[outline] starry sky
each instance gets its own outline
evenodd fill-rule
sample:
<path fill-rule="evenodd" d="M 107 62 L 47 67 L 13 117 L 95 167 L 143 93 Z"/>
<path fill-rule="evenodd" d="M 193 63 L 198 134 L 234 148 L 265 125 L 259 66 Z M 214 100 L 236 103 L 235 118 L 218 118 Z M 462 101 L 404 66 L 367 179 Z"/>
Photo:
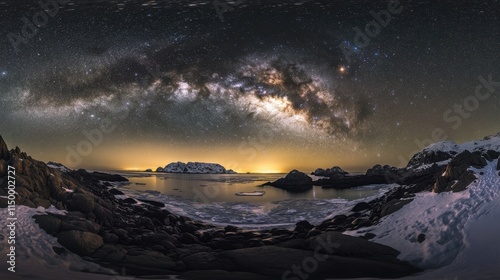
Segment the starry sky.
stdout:
<path fill-rule="evenodd" d="M 500 49 L 500 3 L 496 1 L 243 1 L 58 1 L 44 0 L 45 8 L 36 1 L 0 1 L 0 133 L 10 146 L 18 146 L 39 160 L 60 162 L 74 168 L 138 170 L 163 166 L 174 161 L 216 162 L 240 172 L 287 172 L 292 169 L 307 171 L 339 165 L 350 171 L 363 171 L 377 163 L 404 166 L 413 153 L 439 138 L 462 142 L 480 138 L 500 131 Z M 481 84 L 480 97 L 475 97 L 476 90 Z"/>

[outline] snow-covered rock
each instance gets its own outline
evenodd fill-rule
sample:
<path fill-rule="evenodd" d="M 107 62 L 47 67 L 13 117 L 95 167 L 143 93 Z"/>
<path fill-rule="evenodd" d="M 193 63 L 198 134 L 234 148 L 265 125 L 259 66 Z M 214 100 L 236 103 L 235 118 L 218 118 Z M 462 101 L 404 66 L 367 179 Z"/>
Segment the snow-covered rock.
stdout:
<path fill-rule="evenodd" d="M 490 151 L 500 152 L 500 133 L 486 137 L 481 140 L 474 141 L 458 144 L 452 141 L 446 141 L 435 143 L 431 145 L 414 155 L 410 160 L 407 167 L 417 167 L 423 165 L 435 163 L 444 162 L 452 158 L 456 155 L 466 150 L 471 151 L 469 152 L 479 151 L 483 153 Z"/>
<path fill-rule="evenodd" d="M 188 162 L 187 164 L 182 162 L 175 162 L 169 164 L 163 168 L 159 167 L 156 171 L 158 172 L 173 173 L 181 173 L 202 174 L 237 174 L 232 170 L 226 170 L 222 165 L 213 163 Z"/>
<path fill-rule="evenodd" d="M 58 169 L 60 171 L 65 173 L 73 171 L 73 170 L 67 167 L 60 163 L 54 162 L 49 162 L 48 161 L 47 166 L 54 169 Z"/>
<path fill-rule="evenodd" d="M 312 172 L 312 175 L 318 176 L 333 177 L 341 177 L 345 175 L 350 174 L 338 166 L 334 166 L 334 167 L 326 169 L 319 168 Z"/>

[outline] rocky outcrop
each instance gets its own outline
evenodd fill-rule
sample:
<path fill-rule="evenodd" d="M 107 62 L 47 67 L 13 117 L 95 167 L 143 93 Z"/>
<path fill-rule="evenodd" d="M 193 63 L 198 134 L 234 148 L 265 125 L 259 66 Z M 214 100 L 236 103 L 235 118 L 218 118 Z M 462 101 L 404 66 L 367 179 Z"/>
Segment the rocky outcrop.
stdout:
<path fill-rule="evenodd" d="M 284 178 L 279 179 L 274 182 L 268 182 L 263 185 L 268 185 L 279 188 L 284 189 L 291 192 L 299 192 L 306 191 L 311 189 L 313 185 L 313 181 L 311 177 L 304 173 L 297 170 L 293 170 L 287 174 Z"/>
<path fill-rule="evenodd" d="M 400 172 L 400 169 L 396 167 L 394 167 L 387 165 L 381 166 L 383 165 L 378 164 L 369 169 L 367 171 L 365 174 L 367 176 L 384 176 L 384 177 L 392 174 L 396 174 Z"/>
<path fill-rule="evenodd" d="M 357 175 L 355 176 L 350 176 L 339 178 L 333 178 L 320 179 L 314 182 L 314 185 L 322 186 L 324 188 L 344 189 L 361 186 L 376 184 L 386 184 L 387 180 L 385 176 L 379 175 L 374 175 L 370 176 L 364 175 Z"/>
<path fill-rule="evenodd" d="M 473 171 L 467 169 L 471 167 L 480 168 L 487 166 L 487 161 L 481 152 L 477 151 L 472 153 L 466 150 L 454 157 L 446 167 L 445 171 L 439 176 L 438 175 L 431 191 L 438 193 L 451 191 L 458 192 L 465 190 L 469 185 L 477 179 Z"/>
<path fill-rule="evenodd" d="M 395 256 L 398 252 L 389 248 L 382 248 L 383 245 L 373 246 L 371 242 L 358 238 L 346 236 L 339 233 L 327 233 L 305 241 L 303 248 L 290 248 L 278 246 L 268 246 L 257 248 L 247 248 L 222 252 L 198 253 L 185 258 L 184 262 L 188 268 L 196 270 L 233 270 L 251 272 L 270 277 L 272 279 L 291 279 L 299 273 L 306 275 L 311 279 L 317 279 L 351 277 L 388 277 L 392 278 L 406 276 L 418 272 L 419 270 L 399 260 Z M 305 260 L 313 260 L 317 267 L 313 270 L 301 266 Z M 299 272 L 291 269 L 296 266 Z"/>
<path fill-rule="evenodd" d="M 8 148 L 3 138 L 0 135 L 0 160 L 8 161 L 9 159 L 10 154 L 9 153 Z"/>
<path fill-rule="evenodd" d="M 326 169 L 327 170 L 319 168 L 312 172 L 311 175 L 329 177 L 342 177 L 348 174 L 350 174 L 338 166 L 334 166 L 334 167 Z"/>
<path fill-rule="evenodd" d="M 222 165 L 218 164 L 211 163 L 189 162 L 187 164 L 182 162 L 174 162 L 176 163 L 171 163 L 164 167 L 165 168 L 159 167 L 156 170 L 156 172 L 175 173 L 203 174 L 237 174 L 232 170 L 226 170 Z"/>

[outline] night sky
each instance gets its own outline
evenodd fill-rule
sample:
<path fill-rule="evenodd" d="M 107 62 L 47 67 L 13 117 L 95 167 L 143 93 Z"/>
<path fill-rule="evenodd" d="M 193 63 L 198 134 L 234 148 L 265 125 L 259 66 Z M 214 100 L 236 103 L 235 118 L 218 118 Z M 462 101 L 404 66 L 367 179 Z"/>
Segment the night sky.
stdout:
<path fill-rule="evenodd" d="M 107 169 L 154 169 L 174 161 L 216 162 L 240 172 L 286 172 L 295 168 L 306 171 L 339 165 L 350 171 L 362 171 L 377 163 L 401 166 L 409 160 L 411 153 L 429 144 L 429 139 L 446 138 L 459 142 L 474 140 L 500 131 L 500 75 L 500 3 L 496 1 L 402 1 L 398 3 L 363 1 L 234 1 L 227 4 L 222 1 L 59 1 L 59 11 L 50 5 L 47 14 L 37 1 L 0 1 L 0 133 L 11 147 L 17 145 L 37 159 L 60 162 L 74 168 Z M 384 26 L 371 24 L 377 15 Z"/>

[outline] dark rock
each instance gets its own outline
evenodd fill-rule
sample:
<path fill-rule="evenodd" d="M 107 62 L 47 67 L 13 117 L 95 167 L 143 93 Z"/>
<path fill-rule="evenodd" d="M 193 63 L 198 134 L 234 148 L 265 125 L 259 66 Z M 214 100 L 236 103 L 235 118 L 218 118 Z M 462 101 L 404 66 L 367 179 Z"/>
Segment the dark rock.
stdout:
<path fill-rule="evenodd" d="M 466 173 L 462 174 L 458 180 L 458 182 L 457 182 L 450 187 L 450 190 L 454 192 L 460 192 L 466 190 L 469 185 L 477 179 L 473 172 L 471 171 L 467 171 Z"/>
<path fill-rule="evenodd" d="M 60 232 L 57 236 L 58 242 L 66 248 L 72 252 L 81 256 L 89 256 L 98 249 L 104 244 L 102 237 L 96 234 L 88 232 L 72 230 L 68 231 Z"/>
<path fill-rule="evenodd" d="M 190 233 L 184 233 L 181 235 L 180 242 L 187 244 L 199 244 L 200 242 L 198 238 L 192 234 Z"/>
<path fill-rule="evenodd" d="M 362 238 L 366 240 L 369 240 L 374 238 L 375 236 L 376 238 L 376 235 L 372 233 L 365 233 L 365 234 Z"/>
<path fill-rule="evenodd" d="M 319 235 L 322 233 L 320 230 L 316 229 L 313 229 L 311 230 L 307 233 L 306 238 L 307 238 Z"/>
<path fill-rule="evenodd" d="M 67 201 L 68 208 L 73 211 L 79 211 L 83 213 L 88 213 L 93 211 L 94 207 L 94 201 L 93 197 L 89 194 L 83 193 L 76 193 L 76 192 L 71 194 L 71 197 L 69 201 Z"/>
<path fill-rule="evenodd" d="M 235 226 L 231 225 L 228 225 L 223 229 L 227 232 L 237 232 L 238 230 L 239 229 Z"/>
<path fill-rule="evenodd" d="M 496 169 L 499 170 L 500 170 L 500 157 L 497 161 L 497 165 Z"/>
<path fill-rule="evenodd" d="M 356 212 L 360 212 L 365 210 L 370 209 L 371 205 L 366 202 L 361 202 L 357 204 L 356 204 L 351 211 Z"/>
<path fill-rule="evenodd" d="M 123 195 L 125 194 L 117 189 L 113 188 L 109 190 L 109 193 L 115 195 Z"/>
<path fill-rule="evenodd" d="M 66 249 L 62 247 L 58 247 L 54 246 L 52 248 L 55 253 L 59 255 L 60 255 L 66 252 Z"/>
<path fill-rule="evenodd" d="M 130 254 L 130 252 L 123 258 L 122 262 L 125 264 L 147 268 L 171 269 L 176 267 L 176 263 L 170 258 L 162 253 L 156 251 L 148 250 L 140 250 L 138 253 Z"/>
<path fill-rule="evenodd" d="M 331 231 L 311 238 L 306 241 L 309 243 L 309 249 L 314 250 L 319 247 L 319 252 L 331 255 L 335 255 L 368 258 L 382 258 L 390 256 L 396 258 L 400 252 L 388 246 L 368 241 L 362 238 L 342 234 L 342 233 Z"/>
<path fill-rule="evenodd" d="M 127 198 L 121 201 L 124 203 L 127 204 L 136 204 L 137 202 L 135 199 L 131 198 Z"/>
<path fill-rule="evenodd" d="M 179 230 L 184 233 L 184 232 L 194 234 L 198 229 L 194 226 L 190 224 L 182 224 L 178 226 Z"/>
<path fill-rule="evenodd" d="M 338 166 L 334 166 L 334 167 L 327 169 L 320 169 L 322 168 L 317 169 L 313 172 L 311 174 L 316 176 L 333 177 L 343 177 L 349 173 L 344 170 Z"/>
<path fill-rule="evenodd" d="M 491 159 L 492 160 L 500 158 L 500 151 L 493 150 L 489 150 L 486 152 L 487 154 Z"/>
<path fill-rule="evenodd" d="M 420 243 L 424 242 L 426 238 L 425 234 L 420 234 L 417 236 L 417 240 L 419 244 Z"/>
<path fill-rule="evenodd" d="M 384 205 L 383 205 L 381 210 L 380 217 L 383 217 L 391 214 L 401 209 L 403 206 L 412 202 L 412 199 L 408 199 L 402 200 L 396 199 L 390 201 Z"/>
<path fill-rule="evenodd" d="M 92 221 L 84 219 L 74 218 L 69 218 L 69 220 L 66 216 L 61 222 L 60 231 L 68 231 L 73 230 L 89 232 L 95 233 L 99 233 L 101 226 L 98 224 Z"/>
<path fill-rule="evenodd" d="M 165 205 L 164 203 L 155 201 L 142 199 L 137 199 L 142 202 L 147 203 L 156 207 L 162 208 L 166 206 Z"/>
<path fill-rule="evenodd" d="M 33 216 L 33 217 L 40 228 L 44 230 L 48 233 L 52 235 L 56 235 L 60 231 L 61 227 L 61 220 L 58 218 L 54 216 L 49 214 L 50 215 L 37 215 Z"/>
<path fill-rule="evenodd" d="M 120 246 L 116 245 L 108 244 L 104 244 L 104 245 L 97 250 L 97 251 L 92 254 L 92 258 L 94 258 L 100 260 L 109 262 L 113 262 L 115 263 L 120 261 L 124 258 L 127 253 L 127 250 Z"/>
<path fill-rule="evenodd" d="M 299 221 L 301 222 L 296 223 L 296 226 L 301 226 L 306 229 L 309 230 L 313 228 L 314 226 L 307 221 L 305 220 L 303 221 Z"/>
<path fill-rule="evenodd" d="M 306 191 L 312 189 L 312 178 L 306 174 L 297 170 L 293 170 L 284 177 L 286 178 L 281 178 L 274 182 L 269 182 L 263 185 L 270 185 L 279 188 L 284 189 L 291 192 L 299 192 Z"/>
<path fill-rule="evenodd" d="M 7 145 L 1 135 L 0 138 L 0 160 L 2 159 L 6 161 L 8 161 L 10 158 L 10 154 Z"/>
<path fill-rule="evenodd" d="M 458 153 L 454 151 L 449 152 L 437 151 L 431 151 L 424 149 L 424 150 L 414 155 L 410 160 L 407 165 L 407 167 L 424 165 L 425 164 L 431 164 L 447 160 L 452 158 Z"/>
<path fill-rule="evenodd" d="M 183 245 L 182 247 L 174 249 L 173 251 L 181 258 L 187 257 L 187 256 L 202 252 L 210 252 L 213 250 L 209 247 L 197 244 L 191 244 L 189 245 Z"/>
<path fill-rule="evenodd" d="M 369 277 L 392 278 L 402 277 L 420 271 L 406 263 L 402 262 L 391 256 L 376 260 L 363 259 L 352 257 L 329 256 L 313 252 L 316 247 L 311 250 L 304 250 L 274 246 L 265 246 L 263 247 L 241 249 L 221 252 L 201 253 L 195 254 L 183 259 L 188 269 L 199 270 L 211 270 L 215 269 L 237 271 L 245 271 L 267 276 L 273 279 L 288 279 L 294 275 L 291 269 L 294 266 L 299 266 L 307 260 L 313 259 L 317 257 L 325 261 L 315 261 L 317 265 L 316 269 L 310 271 L 307 279 L 343 278 L 350 277 Z"/>
<path fill-rule="evenodd" d="M 378 184 L 386 184 L 387 180 L 385 176 L 381 175 L 365 176 L 367 175 L 357 175 L 355 176 L 348 176 L 341 178 L 336 178 L 320 179 L 314 182 L 315 185 L 321 186 L 324 188 L 345 189 L 355 187 L 367 185 Z"/>
<path fill-rule="evenodd" d="M 369 169 L 367 171 L 365 174 L 367 176 L 386 176 L 386 174 L 395 174 L 399 173 L 399 168 L 394 167 L 387 165 L 381 166 L 383 165 L 378 164 Z"/>
<path fill-rule="evenodd" d="M 7 208 L 8 206 L 8 199 L 5 197 L 0 197 L 0 208 Z"/>
<path fill-rule="evenodd" d="M 192 271 L 187 271 L 180 274 L 178 279 L 201 280 L 206 280 L 208 275 L 210 275 L 210 279 L 225 280 L 273 280 L 273 278 L 249 272 L 223 271 L 225 270 L 190 270 Z"/>

